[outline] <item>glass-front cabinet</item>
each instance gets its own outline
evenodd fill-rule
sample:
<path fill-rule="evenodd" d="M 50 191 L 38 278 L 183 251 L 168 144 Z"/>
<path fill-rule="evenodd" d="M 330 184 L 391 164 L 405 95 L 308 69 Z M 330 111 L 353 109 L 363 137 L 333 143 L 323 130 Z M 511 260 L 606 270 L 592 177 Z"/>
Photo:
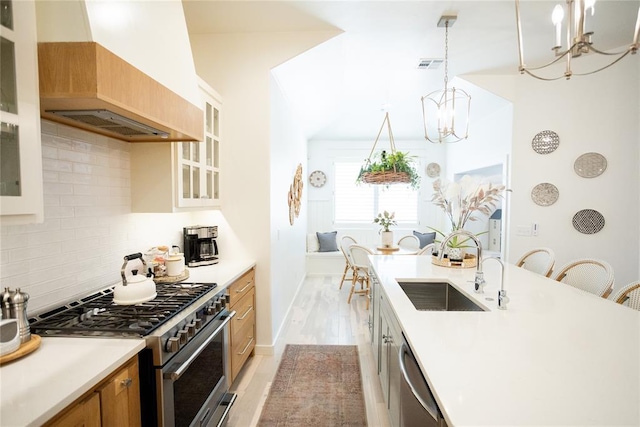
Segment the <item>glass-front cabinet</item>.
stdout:
<path fill-rule="evenodd" d="M 35 2 L 31 1 L 0 0 L 0 212 L 3 222 L 16 223 L 41 222 L 43 218 L 42 167 L 37 66 L 37 48 Z"/>
<path fill-rule="evenodd" d="M 199 86 L 202 98 L 202 105 L 204 116 L 204 140 L 199 142 L 182 142 L 176 143 L 177 150 L 178 178 L 178 207 L 214 207 L 220 205 L 220 110 L 221 106 L 220 97 L 207 83 L 200 79 Z"/>

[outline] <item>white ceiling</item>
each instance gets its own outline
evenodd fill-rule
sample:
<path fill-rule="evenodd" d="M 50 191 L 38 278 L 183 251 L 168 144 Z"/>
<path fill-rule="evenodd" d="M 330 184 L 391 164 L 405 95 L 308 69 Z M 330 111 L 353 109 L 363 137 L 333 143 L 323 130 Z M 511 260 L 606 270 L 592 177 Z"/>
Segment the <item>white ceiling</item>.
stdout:
<path fill-rule="evenodd" d="M 374 139 L 383 120 L 382 105 L 388 104 L 395 139 L 423 139 L 420 97 L 443 87 L 444 67 L 434 70 L 420 70 L 416 68 L 420 58 L 444 58 L 445 29 L 436 27 L 441 15 L 457 14 L 458 19 L 449 31 L 449 79 L 457 86 L 465 82 L 457 82 L 453 77 L 468 74 L 517 74 L 518 58 L 514 1 L 251 1 L 183 0 L 189 33 L 198 34 L 209 33 L 343 30 L 342 34 L 276 68 L 274 72 L 299 118 L 308 139 Z M 604 49 L 628 45 L 631 41 L 640 0 L 598 0 L 593 24 L 595 44 Z M 550 49 L 554 36 L 550 15 L 557 1 L 535 0 L 521 0 L 526 63 L 539 64 L 551 60 Z M 477 119 L 483 112 L 500 105 L 501 100 L 482 91 L 473 93 L 471 115 Z M 577 67 L 592 59 L 587 57 L 574 61 Z M 638 60 L 639 54 L 624 60 Z"/>

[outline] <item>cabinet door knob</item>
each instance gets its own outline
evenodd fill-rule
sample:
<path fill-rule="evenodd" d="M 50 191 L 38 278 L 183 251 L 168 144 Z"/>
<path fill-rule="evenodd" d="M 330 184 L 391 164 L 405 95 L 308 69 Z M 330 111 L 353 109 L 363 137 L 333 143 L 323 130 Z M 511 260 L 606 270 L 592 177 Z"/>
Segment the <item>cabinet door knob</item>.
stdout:
<path fill-rule="evenodd" d="M 121 381 L 121 385 L 124 387 L 130 387 L 132 383 L 133 382 L 131 378 L 126 378 Z"/>

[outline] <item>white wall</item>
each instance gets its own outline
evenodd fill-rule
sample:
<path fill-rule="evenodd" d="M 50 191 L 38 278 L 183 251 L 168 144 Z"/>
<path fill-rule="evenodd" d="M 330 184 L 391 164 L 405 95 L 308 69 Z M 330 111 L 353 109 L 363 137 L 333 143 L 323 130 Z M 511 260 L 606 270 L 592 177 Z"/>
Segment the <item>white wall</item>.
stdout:
<path fill-rule="evenodd" d="M 587 257 L 604 259 L 613 265 L 616 279 L 615 289 L 639 278 L 638 268 L 640 227 L 639 178 L 638 174 L 640 137 L 639 119 L 640 105 L 639 89 L 640 61 L 631 57 L 606 70 L 591 76 L 575 77 L 569 81 L 543 82 L 524 76 L 496 77 L 496 84 L 507 79 L 517 79 L 514 103 L 511 243 L 510 260 L 515 261 L 519 255 L 534 247 L 548 246 L 556 252 L 557 268 L 573 259 Z M 574 172 L 573 165 L 576 158 L 586 152 L 598 152 L 607 159 L 607 169 L 601 176 L 589 179 L 580 177 Z M 587 207 L 603 213 L 606 222 L 605 227 L 597 234 L 587 235 L 577 232 L 572 225 L 572 217 L 578 211 Z M 560 194 L 559 199 L 553 206 L 539 207 L 531 201 L 530 194 L 532 188 L 540 182 L 550 182 L 557 186 Z M 556 131 L 560 138 L 559 148 L 551 154 L 539 155 L 531 149 L 531 140 L 535 134 L 546 129 Z M 516 226 L 538 224 L 540 231 L 537 237 L 515 235 Z"/>
<path fill-rule="evenodd" d="M 270 188 L 271 200 L 270 213 L 271 223 L 270 230 L 271 252 L 271 282 L 279 284 L 277 296 L 271 300 L 272 323 L 274 336 L 278 336 L 292 302 L 305 277 L 305 262 L 307 218 L 307 206 L 306 201 L 309 188 L 307 177 L 309 172 L 306 165 L 307 149 L 306 140 L 300 130 L 276 79 L 271 77 L 271 161 Z M 302 165 L 302 198 L 299 216 L 294 218 L 293 226 L 289 221 L 288 196 L 298 165 Z"/>
<path fill-rule="evenodd" d="M 86 295 L 91 292 L 111 286 L 120 281 L 120 269 L 125 255 L 146 250 L 157 245 L 182 245 L 182 227 L 196 224 L 219 225 L 218 243 L 222 259 L 229 258 L 246 257 L 244 250 L 220 211 L 208 211 L 196 213 L 154 214 L 131 214 L 129 144 L 125 142 L 42 120 L 42 157 L 44 184 L 44 223 L 38 224 L 0 227 L 0 277 L 3 287 L 20 288 L 30 294 L 28 313 L 32 314 Z"/>
<path fill-rule="evenodd" d="M 271 145 L 277 145 L 280 141 L 271 141 L 270 74 L 272 68 L 333 36 L 337 32 L 304 32 L 300 33 L 256 33 L 191 35 L 191 42 L 197 73 L 221 94 L 224 102 L 223 115 L 224 128 L 221 166 L 225 174 L 223 183 L 224 201 L 222 208 L 232 228 L 257 261 L 256 278 L 257 352 L 270 353 L 281 325 L 277 321 L 284 313 L 272 313 L 272 299 L 282 298 L 281 304 L 288 307 L 291 285 L 286 281 L 293 279 L 273 280 L 286 272 L 271 272 L 272 223 L 279 220 L 271 218 L 272 194 L 272 166 L 284 169 L 288 175 L 291 171 L 291 161 L 281 166 L 276 159 L 271 159 L 272 151 Z M 304 233 L 296 237 L 304 244 Z M 285 198 L 288 187 L 281 197 Z"/>
<path fill-rule="evenodd" d="M 360 243 L 367 245 L 374 245 L 379 243 L 378 231 L 380 227 L 371 220 L 371 224 L 350 228 L 337 228 L 333 221 L 333 192 L 335 187 L 334 172 L 334 164 L 337 160 L 350 161 L 363 161 L 368 158 L 375 140 L 376 129 L 372 129 L 373 136 L 371 141 L 357 141 L 353 140 L 337 141 L 311 140 L 308 145 L 308 171 L 321 170 L 327 175 L 327 183 L 321 188 L 310 187 L 308 200 L 309 212 L 308 233 L 323 231 L 339 230 L 341 235 L 346 234 L 351 235 Z M 432 195 L 432 183 L 437 178 L 429 178 L 426 174 L 426 166 L 433 161 L 441 166 L 441 176 L 445 176 L 446 172 L 445 153 L 445 146 L 428 143 L 424 141 L 408 141 L 396 140 L 395 144 L 398 151 L 407 152 L 416 158 L 415 166 L 421 177 L 421 184 L 419 190 L 419 231 L 428 232 L 427 226 L 439 227 L 442 223 L 442 213 L 430 202 Z M 411 234 L 414 228 L 404 228 L 398 226 L 393 228 L 395 241 L 404 234 Z M 389 142 L 381 137 L 376 146 L 376 152 L 382 149 L 389 149 Z"/>

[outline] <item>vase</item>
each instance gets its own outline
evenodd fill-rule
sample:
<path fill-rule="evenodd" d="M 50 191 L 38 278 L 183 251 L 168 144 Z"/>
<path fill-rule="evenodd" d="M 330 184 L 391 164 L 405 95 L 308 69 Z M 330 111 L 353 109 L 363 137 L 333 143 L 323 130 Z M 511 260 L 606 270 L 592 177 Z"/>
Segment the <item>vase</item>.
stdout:
<path fill-rule="evenodd" d="M 389 248 L 393 247 L 393 232 L 391 231 L 382 231 L 381 234 L 381 247 L 385 248 Z"/>
<path fill-rule="evenodd" d="M 463 250 L 461 248 L 453 247 L 454 248 L 449 247 L 447 252 L 448 254 L 448 258 L 451 260 L 462 260 L 464 256 Z"/>

